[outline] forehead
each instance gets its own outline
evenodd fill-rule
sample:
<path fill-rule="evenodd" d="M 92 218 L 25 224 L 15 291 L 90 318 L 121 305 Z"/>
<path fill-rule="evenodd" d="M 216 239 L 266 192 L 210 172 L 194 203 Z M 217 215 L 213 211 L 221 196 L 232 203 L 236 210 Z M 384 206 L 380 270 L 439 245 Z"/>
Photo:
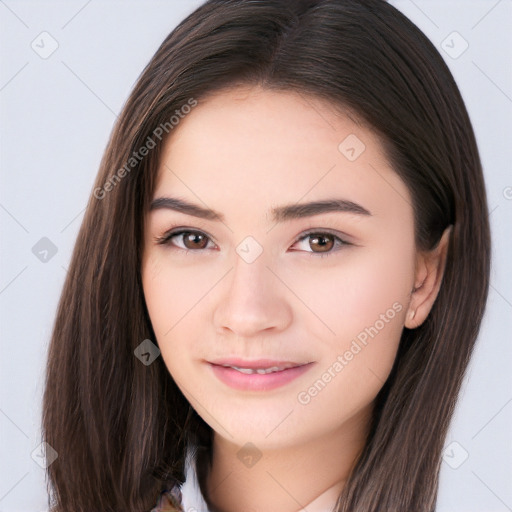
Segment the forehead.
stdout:
<path fill-rule="evenodd" d="M 395 203 L 395 213 L 400 213 L 397 203 L 397 197 L 408 203 L 408 191 L 385 157 L 381 143 L 376 134 L 325 100 L 291 91 L 276 91 L 254 87 L 241 87 L 215 93 L 199 103 L 191 112 L 182 118 L 166 141 L 160 163 L 154 198 L 170 194 L 206 204 L 219 211 L 239 215 L 245 212 L 259 216 L 276 205 L 343 197 L 379 211 Z M 402 205 L 402 215 L 411 205 Z"/>

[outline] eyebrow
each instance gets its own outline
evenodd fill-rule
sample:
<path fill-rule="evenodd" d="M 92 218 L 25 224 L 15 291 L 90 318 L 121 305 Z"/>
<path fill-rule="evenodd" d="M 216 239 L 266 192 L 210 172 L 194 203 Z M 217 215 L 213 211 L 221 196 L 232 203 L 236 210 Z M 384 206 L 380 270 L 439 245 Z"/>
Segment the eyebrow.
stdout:
<path fill-rule="evenodd" d="M 272 221 L 277 222 L 282 222 L 291 220 L 304 218 L 325 213 L 338 212 L 355 214 L 363 216 L 372 216 L 371 212 L 362 206 L 354 202 L 343 199 L 327 199 L 329 200 L 316 201 L 305 203 L 298 203 L 271 208 Z M 162 209 L 169 209 L 200 218 L 215 221 L 224 222 L 225 218 L 224 215 L 211 209 L 205 208 L 178 198 L 165 197 L 161 197 L 153 200 L 150 206 L 150 211 Z"/>

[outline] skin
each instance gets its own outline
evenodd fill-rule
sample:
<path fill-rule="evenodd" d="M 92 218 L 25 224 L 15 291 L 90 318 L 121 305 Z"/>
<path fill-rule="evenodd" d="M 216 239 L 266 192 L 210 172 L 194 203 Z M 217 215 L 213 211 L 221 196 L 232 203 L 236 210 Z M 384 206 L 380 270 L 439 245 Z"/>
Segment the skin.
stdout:
<path fill-rule="evenodd" d="M 404 326 L 413 329 L 425 320 L 436 298 L 442 278 L 449 232 L 445 232 L 436 250 L 424 254 L 415 248 L 412 202 L 408 189 L 386 160 L 378 136 L 325 101 L 292 92 L 271 91 L 255 87 L 238 87 L 209 96 L 181 121 L 166 141 L 153 198 L 173 196 L 223 213 L 225 222 L 201 219 L 168 209 L 157 209 L 147 214 L 142 269 L 145 298 L 158 344 L 168 370 L 197 413 L 214 429 L 213 464 L 204 485 L 211 511 L 318 512 L 333 507 L 358 454 L 364 445 L 374 400 L 390 373 Z M 268 358 L 314 363 L 306 373 L 283 386 L 269 391 L 241 391 L 230 388 L 215 377 L 205 360 L 231 356 L 247 359 Z M 371 217 L 337 211 L 279 223 L 271 221 L 271 207 L 340 197 L 359 204 L 371 212 Z M 344 356 L 359 334 L 376 323 L 383 314 L 388 320 L 349 361 Z M 337 147 L 349 134 L 355 134 L 365 145 L 364 151 L 352 162 Z M 154 241 L 176 226 L 205 233 L 207 244 L 186 235 L 175 237 L 165 246 Z M 250 264 L 236 252 L 238 244 L 251 235 L 264 251 Z M 327 250 L 313 236 L 297 241 L 310 228 L 321 234 L 328 229 L 353 245 L 335 246 L 327 233 Z M 249 468 L 238 455 L 248 454 L 247 442 L 254 444 L 261 458 Z M 331 380 L 313 397 L 307 391 L 331 368 Z M 341 354 L 345 362 L 341 371 L 333 371 L 333 364 Z"/>

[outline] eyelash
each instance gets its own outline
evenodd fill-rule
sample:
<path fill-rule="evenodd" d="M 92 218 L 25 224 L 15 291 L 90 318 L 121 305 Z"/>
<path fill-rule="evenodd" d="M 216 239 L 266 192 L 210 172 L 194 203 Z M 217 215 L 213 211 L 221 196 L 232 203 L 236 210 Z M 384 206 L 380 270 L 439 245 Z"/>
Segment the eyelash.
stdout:
<path fill-rule="evenodd" d="M 167 231 L 163 236 L 155 237 L 155 242 L 159 245 L 167 245 L 174 249 L 180 250 L 186 253 L 202 252 L 207 249 L 198 250 L 184 249 L 171 244 L 171 239 L 173 238 L 187 233 L 194 234 L 205 235 L 211 242 L 211 238 L 205 233 L 201 231 L 190 229 L 178 228 L 180 229 Z M 329 235 L 333 237 L 335 243 L 339 247 L 354 245 L 342 239 L 334 233 L 327 230 L 322 231 L 318 230 L 309 230 L 301 235 L 294 241 L 293 245 L 294 245 L 313 235 Z M 308 252 L 310 256 L 323 258 L 332 255 L 340 250 L 331 249 L 329 252 L 323 253 L 308 251 L 301 251 L 304 252 Z"/>

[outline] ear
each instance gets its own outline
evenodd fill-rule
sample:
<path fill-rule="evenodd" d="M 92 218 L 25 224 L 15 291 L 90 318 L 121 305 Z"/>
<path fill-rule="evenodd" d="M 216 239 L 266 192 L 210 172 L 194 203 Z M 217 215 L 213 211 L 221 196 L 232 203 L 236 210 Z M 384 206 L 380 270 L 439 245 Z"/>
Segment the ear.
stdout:
<path fill-rule="evenodd" d="M 427 317 L 434 303 L 439 291 L 443 277 L 452 225 L 450 225 L 445 230 L 436 247 L 428 251 L 419 252 L 417 256 L 415 268 L 415 282 L 414 287 L 411 293 L 411 299 L 407 313 L 405 327 L 413 329 L 421 325 Z"/>

